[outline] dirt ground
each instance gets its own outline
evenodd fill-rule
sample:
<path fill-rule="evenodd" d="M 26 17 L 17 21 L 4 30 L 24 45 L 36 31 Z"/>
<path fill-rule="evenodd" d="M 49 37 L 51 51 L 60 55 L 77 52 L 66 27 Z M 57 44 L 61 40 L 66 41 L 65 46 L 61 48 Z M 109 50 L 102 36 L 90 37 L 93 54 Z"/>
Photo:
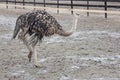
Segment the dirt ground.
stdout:
<path fill-rule="evenodd" d="M 36 68 L 34 65 L 34 61 L 32 58 L 32 62 L 29 62 L 27 57 L 28 53 L 28 51 L 26 47 L 22 42 L 17 39 L 13 40 L 11 40 L 12 35 L 15 24 L 15 22 L 17 18 L 20 14 L 25 13 L 30 10 L 10 9 L 6 9 L 0 8 L 0 80 L 120 80 L 120 15 L 115 15 L 107 14 L 109 15 L 107 19 L 104 18 L 104 14 L 95 14 L 91 13 L 89 17 L 86 16 L 86 13 L 81 12 L 79 17 L 78 20 L 77 31 L 72 35 L 68 37 L 63 37 L 56 35 L 49 37 L 45 37 L 42 42 L 37 45 L 37 51 L 38 55 L 39 63 L 43 65 L 43 67 L 41 68 Z M 51 13 L 58 21 L 63 27 L 66 30 L 70 30 L 70 29 L 72 25 L 73 16 L 72 16 L 68 14 L 61 14 Z"/>

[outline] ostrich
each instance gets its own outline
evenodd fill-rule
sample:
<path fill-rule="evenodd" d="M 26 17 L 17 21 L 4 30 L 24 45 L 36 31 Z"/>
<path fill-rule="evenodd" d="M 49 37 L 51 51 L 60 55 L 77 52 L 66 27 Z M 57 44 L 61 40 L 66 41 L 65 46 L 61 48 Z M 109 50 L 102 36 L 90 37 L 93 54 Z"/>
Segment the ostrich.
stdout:
<path fill-rule="evenodd" d="M 38 64 L 37 55 L 35 48 L 35 47 L 39 40 L 40 42 L 44 36 L 50 36 L 54 34 L 57 34 L 63 36 L 69 36 L 75 31 L 77 24 L 77 19 L 75 15 L 74 21 L 74 25 L 71 29 L 71 31 L 67 32 L 66 31 L 62 29 L 62 27 L 57 21 L 55 18 L 45 11 L 43 10 L 35 10 L 21 15 L 17 18 L 16 23 L 16 24 L 13 34 L 13 39 L 15 39 L 18 34 L 18 38 L 23 41 L 23 42 L 27 47 L 29 51 L 28 57 L 29 61 L 30 62 L 31 62 L 32 54 L 34 54 L 34 65 L 37 67 L 42 67 L 40 66 L 42 65 Z M 29 34 L 29 40 L 27 37 Z M 21 31 L 20 33 L 18 32 Z"/>

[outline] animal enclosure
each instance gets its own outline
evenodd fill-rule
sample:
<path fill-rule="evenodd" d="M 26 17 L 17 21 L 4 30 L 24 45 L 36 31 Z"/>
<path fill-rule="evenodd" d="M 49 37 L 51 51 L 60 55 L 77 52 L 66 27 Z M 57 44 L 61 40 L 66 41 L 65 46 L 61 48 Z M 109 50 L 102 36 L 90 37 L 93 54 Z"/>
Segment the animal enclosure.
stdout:
<path fill-rule="evenodd" d="M 115 10 L 119 11 L 120 10 L 120 6 L 119 3 L 120 5 L 120 0 L 113 0 L 115 1 L 111 0 L 78 0 L 80 1 L 76 0 L 64 0 L 66 1 L 62 0 L 8 0 L 4 1 L 4 0 L 0 2 L 5 2 L 7 4 L 6 7 L 7 8 L 9 7 L 8 4 L 19 5 L 23 5 L 23 7 L 24 9 L 24 6 L 29 5 L 31 5 L 35 7 L 35 6 L 42 7 L 50 7 L 57 8 L 57 13 L 59 13 L 59 8 L 63 8 L 76 9 L 81 9 L 81 8 L 85 10 L 85 9 L 88 10 L 93 10 L 91 9 L 96 10 L 97 8 L 97 10 L 108 11 L 112 9 L 112 11 L 117 11 Z M 103 12 L 105 13 L 105 18 L 107 18 L 107 12 Z M 89 16 L 89 13 L 90 11 L 87 12 L 86 10 L 87 16 Z M 71 10 L 71 14 L 73 14 L 74 10 Z M 91 11 L 94 12 L 98 12 L 96 11 Z M 99 14 L 100 11 L 98 11 Z M 15 7 L 16 9 L 16 6 Z"/>

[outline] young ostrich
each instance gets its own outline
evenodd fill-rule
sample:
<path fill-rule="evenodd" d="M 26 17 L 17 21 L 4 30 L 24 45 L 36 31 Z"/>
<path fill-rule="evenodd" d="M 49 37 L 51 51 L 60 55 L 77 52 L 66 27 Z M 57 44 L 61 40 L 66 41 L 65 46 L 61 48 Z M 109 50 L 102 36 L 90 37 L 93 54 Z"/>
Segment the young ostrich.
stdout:
<path fill-rule="evenodd" d="M 22 15 L 18 17 L 17 22 L 16 20 L 16 24 L 13 35 L 13 39 L 15 39 L 17 35 L 18 33 L 18 36 L 18 38 L 22 40 L 23 42 L 27 47 L 29 51 L 28 58 L 30 63 L 32 55 L 33 54 L 34 54 L 35 64 L 36 67 L 40 67 L 42 66 L 38 64 L 37 55 L 35 48 L 36 45 L 39 40 L 43 40 L 41 39 L 45 36 L 50 36 L 54 34 L 57 34 L 63 36 L 69 36 L 75 31 L 77 24 L 76 26 L 77 22 L 77 18 L 74 19 L 74 25 L 71 30 L 72 31 L 67 32 L 63 30 L 61 25 L 58 23 L 56 19 L 45 11 L 43 10 L 35 10 L 37 11 L 32 11 Z M 27 37 L 29 34 L 29 39 L 27 39 Z M 19 32 L 19 35 L 18 32 L 21 30 L 20 34 Z"/>

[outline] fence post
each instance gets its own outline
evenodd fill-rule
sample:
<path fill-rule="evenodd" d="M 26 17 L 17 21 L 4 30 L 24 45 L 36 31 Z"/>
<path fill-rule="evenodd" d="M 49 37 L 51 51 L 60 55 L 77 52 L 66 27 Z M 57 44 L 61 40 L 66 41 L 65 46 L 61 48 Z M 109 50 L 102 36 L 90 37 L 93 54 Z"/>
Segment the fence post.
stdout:
<path fill-rule="evenodd" d="M 15 10 L 16 8 L 16 0 L 15 1 Z"/>
<path fill-rule="evenodd" d="M 59 15 L 59 0 L 57 0 L 57 12 Z"/>
<path fill-rule="evenodd" d="M 87 10 L 89 10 L 89 0 L 87 0 Z M 89 12 L 87 12 L 87 16 L 89 16 Z"/>
<path fill-rule="evenodd" d="M 34 1 L 34 8 L 36 6 L 35 1 L 35 0 Z M 34 9 L 35 11 L 35 8 Z"/>
<path fill-rule="evenodd" d="M 105 11 L 107 11 L 107 0 L 104 1 Z M 105 13 L 105 18 L 107 18 L 107 13 Z"/>
<path fill-rule="evenodd" d="M 25 9 L 24 4 L 25 6 L 25 0 L 23 0 L 23 9 Z"/>
<path fill-rule="evenodd" d="M 6 0 L 6 7 L 8 10 L 8 0 Z"/>
<path fill-rule="evenodd" d="M 73 0 L 71 0 L 71 10 L 72 8 L 71 14 L 73 14 Z"/>
<path fill-rule="evenodd" d="M 44 8 L 46 7 L 45 2 L 45 0 L 43 0 L 44 6 Z M 46 9 L 44 9 L 44 10 L 45 10 Z"/>

